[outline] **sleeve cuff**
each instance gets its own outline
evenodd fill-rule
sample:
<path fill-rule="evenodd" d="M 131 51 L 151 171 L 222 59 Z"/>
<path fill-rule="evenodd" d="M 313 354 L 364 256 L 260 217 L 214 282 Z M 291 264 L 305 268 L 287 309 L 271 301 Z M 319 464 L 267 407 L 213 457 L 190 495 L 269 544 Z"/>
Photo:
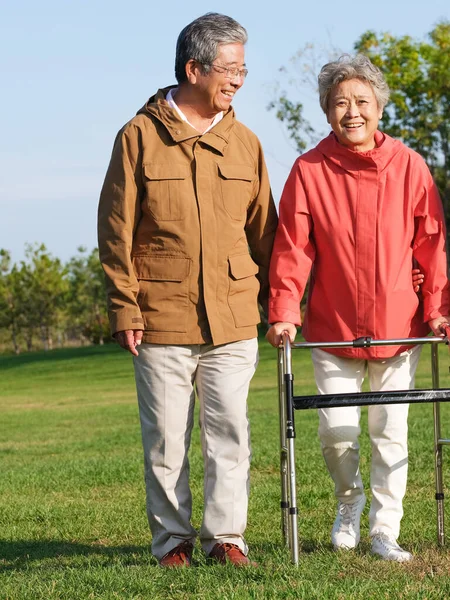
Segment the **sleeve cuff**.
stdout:
<path fill-rule="evenodd" d="M 132 330 L 145 330 L 144 321 L 141 313 L 139 310 L 133 311 L 127 310 L 125 313 L 125 311 L 110 313 L 109 316 L 111 331 L 114 336 L 118 331 Z"/>

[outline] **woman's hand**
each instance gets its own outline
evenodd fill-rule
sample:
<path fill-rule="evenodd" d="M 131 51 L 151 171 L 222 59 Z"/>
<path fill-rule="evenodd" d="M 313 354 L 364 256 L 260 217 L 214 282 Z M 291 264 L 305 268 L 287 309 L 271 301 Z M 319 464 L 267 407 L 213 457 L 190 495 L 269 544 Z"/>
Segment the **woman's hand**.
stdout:
<path fill-rule="evenodd" d="M 279 322 L 272 325 L 269 329 L 266 335 L 266 338 L 273 347 L 279 347 L 282 341 L 282 335 L 284 332 L 288 333 L 291 343 L 293 343 L 296 337 L 297 329 L 295 325 L 291 323 L 287 322 Z"/>
<path fill-rule="evenodd" d="M 415 269 L 412 269 L 412 282 L 414 291 L 417 293 L 420 291 L 420 287 L 423 283 L 424 279 L 424 275 L 419 271 L 421 270 L 417 268 L 413 268 Z"/>
<path fill-rule="evenodd" d="M 429 321 L 428 323 L 430 328 L 435 336 L 440 337 L 445 337 L 446 333 L 446 328 L 448 328 L 450 323 L 450 316 L 441 316 L 443 317 L 438 317 Z"/>

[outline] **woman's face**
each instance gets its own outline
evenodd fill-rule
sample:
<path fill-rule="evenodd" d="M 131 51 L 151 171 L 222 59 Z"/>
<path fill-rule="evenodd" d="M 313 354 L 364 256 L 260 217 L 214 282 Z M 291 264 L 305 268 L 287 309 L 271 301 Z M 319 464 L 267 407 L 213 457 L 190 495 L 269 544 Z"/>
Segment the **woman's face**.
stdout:
<path fill-rule="evenodd" d="M 327 119 L 340 143 L 355 151 L 364 152 L 372 149 L 376 146 L 375 141 L 375 134 L 383 111 L 379 108 L 371 84 L 358 79 L 351 79 L 339 83 L 331 90 L 327 115 Z"/>

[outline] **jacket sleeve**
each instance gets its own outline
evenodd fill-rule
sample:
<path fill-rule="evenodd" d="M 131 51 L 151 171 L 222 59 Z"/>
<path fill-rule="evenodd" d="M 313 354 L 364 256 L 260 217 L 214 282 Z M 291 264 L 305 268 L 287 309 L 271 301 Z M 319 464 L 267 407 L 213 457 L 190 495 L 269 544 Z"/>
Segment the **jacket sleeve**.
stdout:
<path fill-rule="evenodd" d="M 282 321 L 301 326 L 300 300 L 302 299 L 315 256 L 315 246 L 312 237 L 312 218 L 298 160 L 297 159 L 286 182 L 280 202 L 279 222 L 274 244 L 270 268 L 269 322 L 273 323 Z"/>
<path fill-rule="evenodd" d="M 270 187 L 267 170 L 261 146 L 258 142 L 257 159 L 258 178 L 256 182 L 252 201 L 247 210 L 246 232 L 247 240 L 253 259 L 259 267 L 258 277 L 260 288 L 258 300 L 267 316 L 269 288 L 269 265 L 278 218 Z"/>
<path fill-rule="evenodd" d="M 143 186 L 142 180 L 140 131 L 133 125 L 127 125 L 117 135 L 100 197 L 98 212 L 98 239 L 100 259 L 105 273 L 109 317 L 112 333 L 129 329 L 144 329 L 142 316 L 136 300 L 139 287 L 133 268 L 131 256 L 133 236 L 141 214 L 140 206 Z"/>
<path fill-rule="evenodd" d="M 415 221 L 415 233 L 413 247 L 413 254 L 421 270 L 424 274 L 424 281 L 421 288 L 424 306 L 424 318 L 425 322 L 441 316 L 446 316 L 450 314 L 450 290 L 448 278 L 446 250 L 446 236 L 445 223 L 442 205 L 439 194 L 428 169 L 421 159 L 421 169 L 416 171 L 422 173 L 419 191 L 419 199 L 415 207 L 414 215 Z"/>

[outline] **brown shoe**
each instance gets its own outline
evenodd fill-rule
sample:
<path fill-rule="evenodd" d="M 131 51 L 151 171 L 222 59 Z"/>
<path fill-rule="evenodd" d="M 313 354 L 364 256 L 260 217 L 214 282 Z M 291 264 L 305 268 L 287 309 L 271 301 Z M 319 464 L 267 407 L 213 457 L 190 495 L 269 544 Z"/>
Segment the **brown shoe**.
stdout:
<path fill-rule="evenodd" d="M 258 567 L 257 563 L 250 560 L 237 545 L 229 543 L 217 543 L 213 548 L 208 557 L 222 564 L 230 563 L 236 566 L 247 566 Z"/>
<path fill-rule="evenodd" d="M 193 544 L 189 541 L 184 541 L 176 546 L 168 552 L 160 559 L 159 564 L 162 567 L 187 567 L 191 566 L 191 562 L 193 549 Z"/>

